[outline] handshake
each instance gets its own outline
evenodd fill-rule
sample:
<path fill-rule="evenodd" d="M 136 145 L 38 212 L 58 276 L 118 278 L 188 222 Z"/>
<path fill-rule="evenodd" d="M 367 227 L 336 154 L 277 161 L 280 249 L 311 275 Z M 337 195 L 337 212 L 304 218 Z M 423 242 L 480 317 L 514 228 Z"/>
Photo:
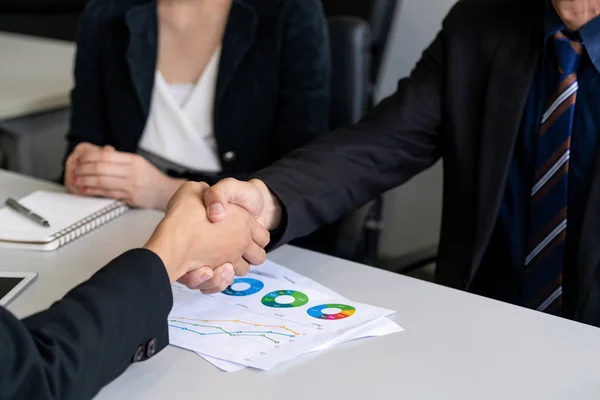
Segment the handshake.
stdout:
<path fill-rule="evenodd" d="M 281 216 L 281 207 L 278 200 L 261 180 L 254 180 L 243 182 L 232 179 L 226 179 L 211 187 L 204 183 L 189 182 L 182 185 L 168 203 L 165 215 L 144 247 L 154 252 L 162 259 L 166 267 L 171 283 L 178 281 L 192 289 L 197 289 L 207 294 L 221 292 L 232 284 L 235 276 L 242 276 L 248 273 L 251 265 L 261 265 L 266 258 L 265 248 L 270 240 L 270 232 L 279 225 Z"/>

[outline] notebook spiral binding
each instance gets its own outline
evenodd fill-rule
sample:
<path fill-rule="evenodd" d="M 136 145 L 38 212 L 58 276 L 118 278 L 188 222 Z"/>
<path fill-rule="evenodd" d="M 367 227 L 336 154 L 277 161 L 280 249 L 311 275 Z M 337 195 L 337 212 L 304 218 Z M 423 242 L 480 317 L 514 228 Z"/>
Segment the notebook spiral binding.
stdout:
<path fill-rule="evenodd" d="M 51 236 L 52 240 L 59 240 L 59 248 L 74 240 L 107 223 L 129 210 L 129 207 L 123 202 L 118 202 L 104 208 L 84 219 L 56 233 Z"/>

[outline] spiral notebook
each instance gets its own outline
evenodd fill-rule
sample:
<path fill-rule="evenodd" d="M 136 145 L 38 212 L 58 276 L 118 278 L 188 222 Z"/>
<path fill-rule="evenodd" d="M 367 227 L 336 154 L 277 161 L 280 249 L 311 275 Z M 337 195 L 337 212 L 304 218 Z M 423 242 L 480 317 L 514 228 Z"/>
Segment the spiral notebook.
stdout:
<path fill-rule="evenodd" d="M 22 198 L 18 201 L 32 211 L 48 220 L 50 227 L 44 227 L 30 220 L 11 209 L 7 207 L 0 208 L 0 247 L 44 251 L 52 251 L 57 249 L 116 218 L 126 212 L 128 208 L 124 202 L 108 199 L 84 197 L 59 192 L 41 191 L 36 191 Z"/>

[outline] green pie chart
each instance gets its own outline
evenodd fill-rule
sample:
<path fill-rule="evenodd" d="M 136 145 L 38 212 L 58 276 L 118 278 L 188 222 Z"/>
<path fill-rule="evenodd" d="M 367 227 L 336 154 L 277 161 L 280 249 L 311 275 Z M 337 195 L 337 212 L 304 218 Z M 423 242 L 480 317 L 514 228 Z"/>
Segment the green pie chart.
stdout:
<path fill-rule="evenodd" d="M 263 305 L 274 308 L 287 308 L 298 307 L 303 306 L 307 304 L 309 299 L 307 295 L 301 292 L 292 290 L 278 290 L 269 293 L 262 298 L 261 301 Z M 285 299 L 290 301 L 281 301 Z"/>

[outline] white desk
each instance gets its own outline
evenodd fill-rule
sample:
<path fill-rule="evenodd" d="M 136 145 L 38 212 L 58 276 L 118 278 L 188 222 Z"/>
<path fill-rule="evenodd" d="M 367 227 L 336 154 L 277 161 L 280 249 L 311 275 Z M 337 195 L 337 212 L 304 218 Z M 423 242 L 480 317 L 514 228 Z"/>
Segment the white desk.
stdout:
<path fill-rule="evenodd" d="M 73 43 L 23 35 L 0 33 L 0 146 L 6 158 L 7 166 L 12 170 L 47 179 L 56 179 L 60 175 L 65 148 L 65 137 L 68 127 L 70 91 L 73 86 L 73 66 L 75 47 Z"/>
<path fill-rule="evenodd" d="M 0 37 L 0 53 L 2 60 L 0 64 L 0 121 L 57 109 L 69 107 L 69 92 L 73 84 L 72 72 L 75 47 L 73 43 L 22 35 L 2 33 Z"/>
<path fill-rule="evenodd" d="M 273 260 L 309 276 L 354 300 L 398 310 L 394 319 L 407 330 L 395 335 L 347 344 L 331 350 L 302 357 L 266 373 L 249 370 L 229 374 L 221 372 L 192 353 L 170 347 L 151 360 L 134 366 L 99 394 L 98 399 L 173 399 L 180 398 L 265 400 L 274 399 L 298 400 L 317 399 L 414 399 L 475 400 L 535 399 L 596 400 L 600 397 L 600 330 L 594 328 L 367 267 L 291 247 L 284 247 L 270 256 Z M 143 244 L 161 215 L 151 211 L 134 211 L 59 251 L 46 254 L 9 251 L 0 251 L 2 270 L 39 272 L 39 279 L 8 308 L 21 317 L 46 307 L 121 252 Z M 0 197 L 24 192 L 36 186 L 36 182 L 4 174 L 0 170 Z"/>

